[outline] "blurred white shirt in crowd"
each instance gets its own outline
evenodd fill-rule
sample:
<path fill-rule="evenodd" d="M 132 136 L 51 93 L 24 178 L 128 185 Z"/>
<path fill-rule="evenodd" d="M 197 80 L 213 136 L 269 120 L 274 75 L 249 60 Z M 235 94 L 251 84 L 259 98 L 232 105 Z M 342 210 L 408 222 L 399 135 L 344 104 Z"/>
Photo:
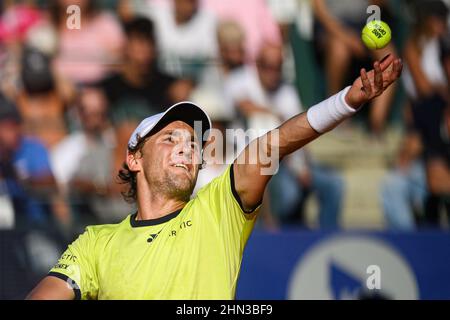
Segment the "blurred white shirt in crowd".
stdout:
<path fill-rule="evenodd" d="M 441 62 L 440 54 L 441 50 L 440 44 L 438 38 L 430 39 L 423 43 L 422 48 L 422 54 L 420 60 L 421 69 L 422 69 L 425 76 L 430 83 L 434 85 L 447 85 L 447 80 L 444 68 Z M 417 91 L 410 71 L 408 65 L 405 65 L 403 71 L 402 78 L 404 85 L 406 91 L 409 97 L 413 99 L 417 98 Z"/>
<path fill-rule="evenodd" d="M 283 83 L 273 92 L 267 92 L 262 86 L 260 82 L 257 70 L 253 67 L 247 66 L 230 75 L 226 84 L 226 94 L 230 96 L 233 104 L 236 105 L 238 101 L 249 100 L 259 105 L 267 108 L 278 117 L 280 121 L 285 121 L 301 112 L 303 108 L 299 97 L 295 88 L 291 85 Z M 267 128 L 270 130 L 274 128 Z"/>
<path fill-rule="evenodd" d="M 218 53 L 216 32 L 217 22 L 214 15 L 200 8 L 189 22 L 177 26 L 172 6 L 167 3 L 153 3 L 150 1 L 145 7 L 141 5 L 140 10 L 154 21 L 158 48 L 162 62 L 162 66 L 165 71 L 176 76 L 184 75 L 184 70 L 189 69 L 196 66 L 182 65 L 187 64 L 203 63 L 216 58 Z"/>
<path fill-rule="evenodd" d="M 67 193 L 70 189 L 70 183 L 75 179 L 91 182 L 100 188 L 116 183 L 113 171 L 113 155 L 116 145 L 115 132 L 111 128 L 104 131 L 101 137 L 94 139 L 90 138 L 82 131 L 74 132 L 53 148 L 51 152 L 51 165 L 56 180 L 60 187 Z M 130 213 L 131 207 L 120 196 L 114 197 L 107 197 L 93 194 L 89 195 L 84 194 L 84 201 L 88 202 L 94 211 L 98 219 L 103 223 L 109 223 L 119 221 Z"/>

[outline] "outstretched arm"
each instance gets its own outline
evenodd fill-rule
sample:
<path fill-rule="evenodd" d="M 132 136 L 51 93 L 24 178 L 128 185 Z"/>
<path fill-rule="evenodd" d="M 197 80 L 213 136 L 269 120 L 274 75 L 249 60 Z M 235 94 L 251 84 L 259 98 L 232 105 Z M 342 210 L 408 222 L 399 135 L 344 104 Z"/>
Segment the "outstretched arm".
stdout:
<path fill-rule="evenodd" d="M 380 62 L 376 61 L 373 65 L 374 69 L 367 73 L 365 69 L 360 70 L 360 76 L 354 82 L 351 87 L 347 88 L 334 96 L 317 105 L 310 108 L 307 113 L 302 113 L 284 122 L 281 126 L 254 140 L 245 148 L 235 161 L 233 165 L 235 188 L 242 202 L 244 209 L 250 211 L 256 207 L 261 201 L 265 188 L 271 177 L 269 168 L 273 166 L 273 162 L 282 160 L 285 156 L 299 149 L 322 134 L 332 129 L 355 112 L 363 105 L 381 94 L 400 76 L 402 68 L 402 61 L 390 55 Z"/>

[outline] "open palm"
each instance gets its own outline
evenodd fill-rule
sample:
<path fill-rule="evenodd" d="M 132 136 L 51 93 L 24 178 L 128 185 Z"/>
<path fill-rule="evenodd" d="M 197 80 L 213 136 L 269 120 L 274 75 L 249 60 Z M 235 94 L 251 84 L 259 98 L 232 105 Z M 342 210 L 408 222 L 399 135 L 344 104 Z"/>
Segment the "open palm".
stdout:
<path fill-rule="evenodd" d="M 374 68 L 368 72 L 363 68 L 360 71 L 360 77 L 357 78 L 348 92 L 346 96 L 346 102 L 353 108 L 357 109 L 366 103 L 382 94 L 390 85 L 400 77 L 403 65 L 401 59 L 396 58 L 391 54 L 380 61 L 375 61 L 373 65 Z"/>

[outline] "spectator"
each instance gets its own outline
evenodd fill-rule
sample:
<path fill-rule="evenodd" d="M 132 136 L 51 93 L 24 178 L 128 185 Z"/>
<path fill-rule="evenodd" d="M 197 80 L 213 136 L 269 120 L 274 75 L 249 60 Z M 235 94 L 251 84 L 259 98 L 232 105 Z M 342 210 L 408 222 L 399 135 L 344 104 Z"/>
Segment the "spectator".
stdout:
<path fill-rule="evenodd" d="M 372 54 L 373 58 L 379 60 L 389 53 L 395 53 L 395 49 L 392 42 L 384 49 L 368 51 L 365 47 L 360 39 L 360 33 L 365 24 L 368 17 L 366 10 L 369 5 L 373 3 L 382 6 L 383 20 L 390 22 L 390 14 L 385 0 L 362 1 L 344 0 L 339 1 L 329 0 L 313 0 L 313 8 L 318 22 L 315 29 L 315 38 L 319 51 L 324 53 L 324 62 L 328 91 L 328 95 L 335 94 L 343 85 L 346 80 L 347 71 L 353 59 L 363 59 Z M 392 86 L 378 98 L 374 100 L 373 107 L 369 108 L 370 112 L 369 117 L 369 126 L 373 134 L 377 136 L 382 134 L 395 92 L 395 86 Z"/>
<path fill-rule="evenodd" d="M 196 79 L 204 66 L 217 56 L 216 27 L 216 20 L 213 15 L 203 9 L 199 4 L 199 0 L 173 0 L 170 5 L 158 5 L 150 6 L 146 9 L 146 13 L 152 18 L 155 23 L 156 38 L 161 55 L 161 64 L 164 70 L 174 76 L 181 76 Z"/>
<path fill-rule="evenodd" d="M 17 97 L 17 104 L 23 118 L 24 131 L 28 135 L 38 138 L 46 147 L 50 149 L 60 141 L 67 134 L 67 130 L 65 120 L 65 110 L 66 105 L 64 100 L 57 90 L 55 82 L 50 66 L 50 58 L 36 50 L 26 49 L 23 54 L 21 70 L 21 76 L 23 88 L 19 93 Z"/>
<path fill-rule="evenodd" d="M 426 203 L 426 209 L 425 224 L 438 227 L 441 223 L 441 218 L 440 213 L 445 210 L 447 215 L 447 222 L 450 218 L 450 142 L 449 138 L 450 134 L 450 106 L 447 106 L 445 110 L 442 110 L 440 114 L 436 114 L 434 123 L 430 122 L 430 126 L 423 132 L 424 140 L 427 146 L 425 153 L 426 160 L 427 180 L 430 193 Z M 442 130 L 435 130 L 438 128 Z"/>
<path fill-rule="evenodd" d="M 89 83 L 98 81 L 105 77 L 115 63 L 119 61 L 124 39 L 121 27 L 115 16 L 107 12 L 99 10 L 94 0 L 57 0 L 52 2 L 51 7 L 51 19 L 59 37 L 59 46 L 55 62 L 56 70 L 61 77 L 77 84 L 84 83 Z M 69 29 L 67 25 L 68 14 L 66 9 L 71 5 L 78 5 L 82 14 L 80 18 L 81 24 L 79 29 Z"/>
<path fill-rule="evenodd" d="M 107 113 L 107 101 L 100 89 L 90 88 L 84 88 L 80 93 L 78 109 L 82 125 L 82 130 L 74 132 L 55 147 L 51 154 L 52 164 L 56 179 L 70 200 L 71 206 L 78 226 L 82 229 L 88 224 L 109 223 L 123 219 L 124 213 L 132 208 L 124 208 L 117 185 L 113 180 L 113 169 L 114 151 L 116 146 L 115 133 L 108 120 Z"/>
<path fill-rule="evenodd" d="M 227 129 L 230 125 L 236 115 L 226 92 L 224 85 L 231 75 L 239 70 L 244 66 L 245 58 L 245 37 L 242 28 L 236 23 L 232 21 L 224 21 L 218 24 L 217 35 L 220 56 L 220 60 L 218 64 L 212 64 L 205 69 L 201 77 L 198 85 L 191 95 L 191 100 L 202 106 L 212 119 L 212 127 L 224 137 Z M 223 141 L 219 139 L 212 142 L 217 144 L 213 147 L 219 149 L 216 154 L 212 155 L 204 154 L 205 167 L 199 173 L 195 192 L 221 174 L 228 164 L 234 160 L 234 146 L 233 141 Z"/>
<path fill-rule="evenodd" d="M 27 34 L 30 30 L 32 28 L 41 21 L 42 17 L 40 12 L 30 6 L 23 4 L 10 4 L 2 14 L 0 18 L 0 42 L 4 42 L 8 43 L 15 42 L 20 42 L 26 38 Z"/>
<path fill-rule="evenodd" d="M 198 83 L 191 96 L 191 100 L 198 103 L 203 106 L 213 120 L 226 121 L 231 121 L 235 116 L 234 110 L 231 106 L 231 102 L 225 91 L 224 84 L 231 74 L 245 65 L 245 36 L 243 30 L 238 24 L 232 21 L 224 21 L 219 24 L 217 36 L 219 48 L 219 63 L 209 65 L 203 72 Z"/>
<path fill-rule="evenodd" d="M 2 6 L 5 11 L 1 11 L 0 20 L 0 91 L 9 98 L 14 100 L 20 85 L 20 65 L 22 46 L 25 41 L 33 30 L 37 28 L 44 19 L 39 11 L 25 4 L 11 3 L 3 3 Z"/>
<path fill-rule="evenodd" d="M 288 0 L 282 1 L 272 0 L 268 0 L 269 8 L 278 26 L 281 36 L 283 47 L 283 51 L 284 55 L 283 60 L 283 80 L 291 84 L 294 84 L 296 79 L 296 68 L 292 40 L 292 30 L 301 9 L 300 2 L 297 0 Z M 293 41 L 298 41 L 297 39 Z"/>
<path fill-rule="evenodd" d="M 213 0 L 202 0 L 202 4 L 204 8 L 214 13 L 219 20 L 231 20 L 241 25 L 246 36 L 246 51 L 249 62 L 254 63 L 261 47 L 266 41 L 274 44 L 281 44 L 281 37 L 276 23 L 269 10 L 265 0 L 244 0 L 246 1 L 236 0 L 219 1 Z"/>
<path fill-rule="evenodd" d="M 13 205 L 15 226 L 18 229 L 23 229 L 44 228 L 46 231 L 54 221 L 52 216 L 50 195 L 54 191 L 56 186 L 51 169 L 46 148 L 38 141 L 32 138 L 24 137 L 22 133 L 20 116 L 14 105 L 3 97 L 0 97 L 0 176 L 5 181 L 8 192 Z"/>
<path fill-rule="evenodd" d="M 40 277 L 46 274 L 61 250 L 59 246 L 63 241 L 63 236 L 61 228 L 67 221 L 67 217 L 59 216 L 54 210 L 54 195 L 58 191 L 50 167 L 47 150 L 39 141 L 23 136 L 20 116 L 14 105 L 3 97 L 0 97 L 0 184 L 1 188 L 0 195 L 0 220 L 1 229 L 9 229 L 10 232 L 2 234 L 2 257 L 1 261 L 2 279 L 0 287 L 0 297 L 5 298 L 24 298 L 25 291 Z"/>
<path fill-rule="evenodd" d="M 248 128 L 266 131 L 273 129 L 284 121 L 301 112 L 302 105 L 293 86 L 281 82 L 281 72 L 283 59 L 282 50 L 279 46 L 265 45 L 258 56 L 256 69 L 248 66 L 230 77 L 227 86 L 228 93 L 232 98 L 235 105 L 244 117 Z M 278 173 L 269 184 L 271 206 L 273 211 L 283 223 L 302 223 L 301 209 L 307 194 L 313 191 L 318 195 L 320 208 L 319 223 L 321 227 L 330 228 L 337 227 L 339 213 L 343 195 L 343 182 L 339 176 L 309 160 L 303 149 L 293 154 L 291 158 L 286 159 L 286 165 L 282 164 Z"/>
<path fill-rule="evenodd" d="M 415 7 L 416 23 L 409 39 L 406 44 L 404 54 L 406 62 L 404 76 L 405 88 L 411 101 L 414 129 L 420 134 L 424 148 L 425 163 L 429 193 L 425 211 L 427 223 L 435 226 L 439 224 L 438 210 L 441 202 L 445 202 L 446 197 L 450 194 L 449 182 L 449 144 L 445 134 L 448 130 L 447 111 L 450 101 L 449 79 L 450 75 L 446 73 L 445 60 L 449 58 L 449 51 L 442 46 L 442 39 L 448 32 L 447 28 L 448 8 L 441 0 L 418 1 Z"/>
<path fill-rule="evenodd" d="M 153 23 L 146 18 L 136 17 L 125 24 L 126 42 L 124 57 L 124 62 L 119 72 L 112 75 L 100 83 L 111 105 L 111 113 L 116 124 L 125 121 L 139 121 L 151 114 L 161 112 L 169 105 L 177 101 L 184 100 L 188 97 L 191 87 L 189 81 L 180 81 L 160 71 L 157 66 L 157 50 L 155 42 Z"/>
<path fill-rule="evenodd" d="M 426 177 L 424 164 L 421 158 L 423 147 L 419 135 L 414 131 L 408 131 L 400 144 L 401 146 L 393 169 L 388 172 L 382 184 L 381 191 L 381 196 L 383 211 L 386 222 L 386 227 L 391 230 L 410 231 L 416 230 L 417 224 L 424 212 L 427 193 Z"/>

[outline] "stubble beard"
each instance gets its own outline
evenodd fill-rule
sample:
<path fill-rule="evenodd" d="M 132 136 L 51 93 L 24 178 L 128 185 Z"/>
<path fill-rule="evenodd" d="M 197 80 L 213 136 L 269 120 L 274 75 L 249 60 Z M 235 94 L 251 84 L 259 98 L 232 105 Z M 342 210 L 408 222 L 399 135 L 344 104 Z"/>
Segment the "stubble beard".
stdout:
<path fill-rule="evenodd" d="M 160 178 L 150 180 L 151 186 L 155 192 L 162 193 L 168 198 L 180 200 L 186 202 L 188 202 L 193 192 L 195 185 L 195 181 L 191 182 L 188 178 L 184 178 L 172 172 L 165 171 Z"/>

